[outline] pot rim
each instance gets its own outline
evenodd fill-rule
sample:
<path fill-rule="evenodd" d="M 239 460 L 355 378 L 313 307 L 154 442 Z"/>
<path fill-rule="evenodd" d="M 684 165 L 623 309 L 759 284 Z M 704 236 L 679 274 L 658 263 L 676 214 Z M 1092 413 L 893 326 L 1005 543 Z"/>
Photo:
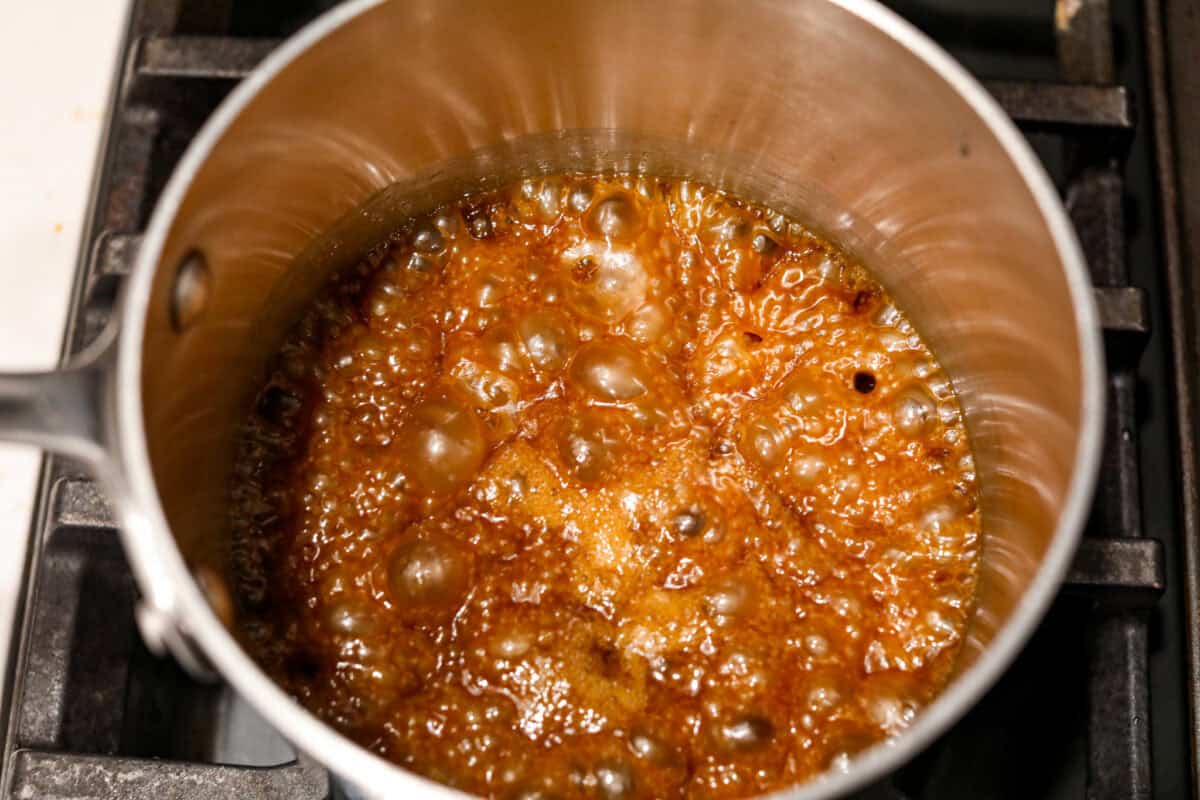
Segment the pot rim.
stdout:
<path fill-rule="evenodd" d="M 279 72 L 331 32 L 386 0 L 353 0 L 326 13 L 288 39 L 230 93 L 192 141 L 157 202 L 122 297 L 116 357 L 114 415 L 123 504 L 118 508 L 124 542 L 147 602 L 197 645 L 221 676 L 297 748 L 339 776 L 348 776 L 370 796 L 464 797 L 462 793 L 414 774 L 362 748 L 304 709 L 260 669 L 213 613 L 192 577 L 171 535 L 155 485 L 145 435 L 141 390 L 143 334 L 153 280 L 164 243 L 194 176 L 236 117 Z M 950 85 L 983 121 L 1023 178 L 1052 237 L 1072 301 L 1081 358 L 1081 427 L 1070 484 L 1054 533 L 1035 576 L 1009 618 L 976 661 L 927 706 L 904 733 L 856 755 L 845 772 L 827 774 L 770 796 L 792 800 L 813 800 L 845 794 L 886 777 L 931 743 L 975 704 L 1013 660 L 1038 624 L 1062 581 L 1085 525 L 1100 460 L 1104 414 L 1104 370 L 1100 328 L 1083 255 L 1057 191 L 1025 139 L 993 98 L 966 70 L 922 32 L 874 0 L 827 0 L 898 42 Z"/>

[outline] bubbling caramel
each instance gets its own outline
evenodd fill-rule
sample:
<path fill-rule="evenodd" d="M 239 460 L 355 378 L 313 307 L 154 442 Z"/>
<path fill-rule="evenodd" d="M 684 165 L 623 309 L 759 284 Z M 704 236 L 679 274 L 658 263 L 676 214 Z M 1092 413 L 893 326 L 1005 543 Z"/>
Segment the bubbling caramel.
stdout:
<path fill-rule="evenodd" d="M 957 399 L 927 347 L 881 287 L 847 255 L 784 216 L 693 182 L 571 175 L 538 179 L 462 201 L 405 224 L 355 268 L 336 277 L 283 344 L 246 426 L 235 474 L 233 532 L 240 634 L 261 665 L 313 712 L 371 750 L 424 775 L 472 793 L 501 798 L 733 798 L 777 790 L 846 764 L 855 752 L 902 731 L 949 678 L 970 615 L 980 546 L 975 474 Z"/>

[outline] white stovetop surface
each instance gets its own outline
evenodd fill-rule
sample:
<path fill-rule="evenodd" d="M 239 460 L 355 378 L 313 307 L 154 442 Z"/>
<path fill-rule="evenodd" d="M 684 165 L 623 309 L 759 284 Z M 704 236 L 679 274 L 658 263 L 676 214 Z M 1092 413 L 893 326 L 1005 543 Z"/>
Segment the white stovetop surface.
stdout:
<path fill-rule="evenodd" d="M 67 303 L 77 262 L 80 239 L 127 13 L 128 0 L 41 0 L 6 7 L 0 30 L 0 122 L 0 371 L 46 369 L 55 365 L 62 342 Z M 14 605 L 20 583 L 40 455 L 34 448 L 0 445 L 0 664 L 6 660 Z"/>

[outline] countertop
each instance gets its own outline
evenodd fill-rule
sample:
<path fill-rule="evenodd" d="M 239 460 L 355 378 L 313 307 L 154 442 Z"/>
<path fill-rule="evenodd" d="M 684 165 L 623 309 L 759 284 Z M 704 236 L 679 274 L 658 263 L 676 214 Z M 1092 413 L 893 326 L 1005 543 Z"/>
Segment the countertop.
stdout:
<path fill-rule="evenodd" d="M 0 370 L 39 370 L 55 366 L 62 343 L 66 313 L 116 68 L 116 58 L 127 18 L 128 0 L 44 0 L 5 7 L 5 23 L 0 32 L 0 120 L 0 290 Z M 21 580 L 41 453 L 31 447 L 0 445 L 0 657 L 7 658 L 13 610 Z"/>

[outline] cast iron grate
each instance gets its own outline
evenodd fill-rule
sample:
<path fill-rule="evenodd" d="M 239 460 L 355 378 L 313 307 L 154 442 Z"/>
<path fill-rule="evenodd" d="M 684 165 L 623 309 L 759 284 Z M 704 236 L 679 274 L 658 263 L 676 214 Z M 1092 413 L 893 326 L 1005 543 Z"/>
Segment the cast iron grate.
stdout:
<path fill-rule="evenodd" d="M 1147 248 L 1128 241 L 1131 211 L 1142 215 L 1137 235 L 1145 239 L 1159 202 L 1174 202 L 1173 165 L 1160 163 L 1159 181 L 1132 187 L 1126 173 L 1152 153 L 1130 95 L 1141 88 L 1153 98 L 1157 136 L 1170 135 L 1162 31 L 1154 2 L 1145 11 L 1145 37 L 1120 71 L 1114 56 L 1113 16 L 1126 36 L 1140 37 L 1138 5 L 1106 0 L 1059 0 L 1054 18 L 960 2 L 895 2 L 900 10 L 986 75 L 999 63 L 974 51 L 1004 39 L 1015 53 L 1049 47 L 1053 73 L 1034 82 L 1021 65 L 1013 79 L 986 81 L 986 86 L 1033 141 L 1062 190 L 1090 264 L 1109 357 L 1107 439 L 1101 481 L 1086 537 L 1055 609 L 1016 666 L 967 719 L 876 793 L 891 797 L 1087 797 L 1093 800 L 1187 796 L 1195 785 L 1189 758 L 1152 761 L 1151 729 L 1187 736 L 1182 669 L 1156 669 L 1150 653 L 1182 658 L 1183 634 L 1166 575 L 1176 576 L 1179 542 L 1169 505 L 1175 505 L 1175 454 L 1154 443 L 1158 461 L 1150 461 L 1138 434 L 1159 430 L 1137 410 L 1147 396 L 1153 412 L 1170 402 L 1169 378 L 1145 367 L 1166 364 L 1173 351 L 1158 329 L 1190 330 L 1166 311 L 1163 290 L 1181 285 L 1179 252 L 1168 247 L 1166 285 L 1153 248 L 1131 264 L 1130 255 Z M 137 637 L 133 614 L 136 595 L 105 500 L 76 465 L 53 456 L 45 461 L 9 687 L 1 798 L 324 799 L 333 791 L 324 772 L 304 762 L 223 689 L 194 683 L 172 664 L 149 656 Z M 278 14 L 265 2 L 146 0 L 135 4 L 90 231 L 75 290 L 64 353 L 80 351 L 106 324 L 118 287 L 134 258 L 149 209 L 188 141 L 221 98 L 287 34 L 329 2 L 280 4 Z M 1143 523 L 1143 506 L 1150 495 L 1153 501 L 1155 528 Z M 1155 190 L 1171 184 L 1164 201 Z"/>

